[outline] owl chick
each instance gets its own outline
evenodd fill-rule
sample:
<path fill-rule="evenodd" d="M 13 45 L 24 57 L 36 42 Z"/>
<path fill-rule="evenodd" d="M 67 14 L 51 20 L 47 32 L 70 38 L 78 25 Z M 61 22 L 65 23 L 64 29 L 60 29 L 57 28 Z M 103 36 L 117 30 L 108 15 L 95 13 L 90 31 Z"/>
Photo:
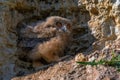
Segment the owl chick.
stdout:
<path fill-rule="evenodd" d="M 68 26 L 71 26 L 72 25 L 70 20 L 68 20 L 68 19 L 57 16 L 50 16 L 52 17 L 48 17 L 46 20 L 46 21 L 43 22 L 34 27 L 33 31 L 36 33 L 38 33 L 38 38 L 43 38 L 44 37 L 49 38 L 54 37 L 58 34 L 59 34 L 60 29 L 61 27 L 64 28 L 66 28 L 61 26 L 67 25 L 69 25 L 66 27 L 69 29 L 69 33 L 70 31 L 71 33 L 72 29 L 73 28 L 69 27 Z"/>
<path fill-rule="evenodd" d="M 40 24 L 34 28 L 34 32 L 36 32 L 40 35 L 39 38 L 44 36 L 45 37 L 52 37 L 49 40 L 42 43 L 38 43 L 35 47 L 31 52 L 29 56 L 29 58 L 33 61 L 33 65 L 36 65 L 36 61 L 41 60 L 41 58 L 45 60 L 44 61 L 48 62 L 49 63 L 56 61 L 59 59 L 60 59 L 61 56 L 65 55 L 64 53 L 65 49 L 69 46 L 71 39 L 72 26 L 71 22 L 67 19 L 57 16 L 53 16 L 48 18 L 47 17 L 46 21 L 41 24 Z"/>

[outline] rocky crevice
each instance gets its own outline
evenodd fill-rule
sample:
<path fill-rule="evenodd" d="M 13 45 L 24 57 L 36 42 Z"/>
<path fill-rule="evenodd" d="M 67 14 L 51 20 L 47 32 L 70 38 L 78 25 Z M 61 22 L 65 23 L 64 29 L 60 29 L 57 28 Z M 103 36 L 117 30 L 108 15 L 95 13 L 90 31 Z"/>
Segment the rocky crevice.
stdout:
<path fill-rule="evenodd" d="M 61 16 L 70 19 L 74 25 L 73 32 L 73 40 L 72 45 L 68 53 L 73 54 L 79 53 L 82 52 L 87 54 L 89 53 L 93 56 L 92 54 L 95 54 L 100 53 L 105 50 L 105 51 L 111 49 L 119 52 L 120 47 L 118 43 L 119 43 L 120 31 L 119 27 L 120 22 L 119 15 L 119 9 L 120 1 L 118 0 L 73 0 L 65 0 L 61 1 L 53 0 L 40 0 L 42 1 L 37 0 L 33 0 L 33 1 L 29 0 L 25 1 L 26 0 L 18 0 L 14 1 L 12 0 L 8 0 L 8 2 L 4 1 L 1 0 L 0 4 L 3 4 L 0 7 L 1 12 L 0 13 L 0 57 L 0 76 L 1 74 L 0 79 L 6 80 L 16 76 L 23 76 L 23 75 L 33 73 L 34 71 L 30 63 L 23 61 L 20 60 L 14 56 L 14 55 L 18 53 L 22 53 L 24 54 L 23 50 L 27 50 L 25 51 L 28 52 L 38 43 L 36 42 L 42 42 L 43 40 L 35 38 L 36 34 L 32 33 L 29 28 L 29 26 L 30 26 L 34 27 L 38 21 L 42 21 L 46 19 L 47 17 L 52 16 Z M 70 56 L 70 62 L 68 58 L 68 60 L 61 62 L 60 62 L 54 66 L 49 68 L 45 71 L 41 71 L 37 73 L 26 77 L 33 79 L 39 79 L 39 74 L 42 79 L 47 79 L 42 77 L 49 74 L 46 73 L 50 72 L 55 74 L 53 75 L 49 75 L 49 79 L 52 77 L 51 80 L 58 79 L 69 80 L 73 80 L 71 79 L 75 78 L 75 80 L 80 79 L 87 79 L 84 77 L 88 76 L 87 80 L 88 79 L 94 80 L 96 79 L 100 80 L 110 78 L 109 75 L 107 78 L 108 73 L 106 76 L 101 75 L 100 71 L 104 73 L 115 72 L 115 75 L 110 79 L 119 79 L 118 76 L 119 75 L 114 69 L 103 67 L 104 69 L 99 70 L 99 66 L 98 68 L 92 68 L 97 77 L 95 77 L 91 78 L 91 74 L 89 70 L 91 67 L 85 68 L 89 72 L 87 73 L 86 74 L 85 69 L 82 69 L 78 65 L 76 69 L 74 60 Z M 19 43 L 21 42 L 23 46 L 28 46 L 22 50 L 19 47 L 18 43 Z M 56 69 L 56 71 L 60 69 L 61 73 L 58 73 L 61 75 L 56 75 L 57 72 L 51 72 L 51 71 Z M 21 36 L 24 37 L 23 43 L 22 41 Z M 66 68 L 61 68 L 60 66 L 66 66 Z M 24 32 L 21 33 L 23 34 L 19 34 L 20 30 Z M 75 76 L 77 73 L 78 75 L 81 71 L 80 75 Z M 66 73 L 67 73 L 64 77 L 63 73 Z M 23 77 L 22 79 L 28 80 Z M 17 78 L 17 80 L 21 79 Z M 111 51 L 108 52 L 111 53 Z M 69 66 L 66 65 L 69 64 Z M 7 77 L 4 76 L 7 75 Z M 97 53 L 95 52 L 98 51 Z M 114 77 L 117 76 L 116 78 Z"/>

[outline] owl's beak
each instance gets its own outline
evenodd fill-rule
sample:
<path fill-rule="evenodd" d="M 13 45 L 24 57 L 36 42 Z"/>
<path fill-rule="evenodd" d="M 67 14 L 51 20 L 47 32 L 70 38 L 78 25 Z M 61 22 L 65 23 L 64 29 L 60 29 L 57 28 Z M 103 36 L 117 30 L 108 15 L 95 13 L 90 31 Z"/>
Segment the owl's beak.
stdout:
<path fill-rule="evenodd" d="M 63 32 L 67 32 L 67 29 L 65 25 L 60 28 Z"/>

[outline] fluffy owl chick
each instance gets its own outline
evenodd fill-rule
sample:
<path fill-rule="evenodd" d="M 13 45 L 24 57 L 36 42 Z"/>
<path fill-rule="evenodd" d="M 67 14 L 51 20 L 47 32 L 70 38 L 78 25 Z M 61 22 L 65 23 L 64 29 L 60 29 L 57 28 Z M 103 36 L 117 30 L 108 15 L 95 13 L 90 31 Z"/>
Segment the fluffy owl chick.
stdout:
<path fill-rule="evenodd" d="M 55 27 L 57 31 L 57 35 L 49 40 L 41 44 L 42 43 L 38 44 L 37 45 L 32 51 L 29 56 L 29 57 L 33 62 L 34 63 L 36 61 L 41 59 L 41 58 L 45 60 L 45 61 L 49 63 L 52 62 L 57 61 L 60 57 L 64 55 L 64 50 L 67 49 L 65 48 L 69 46 L 71 38 L 71 28 L 72 28 L 71 24 L 66 22 L 67 23 L 62 23 L 61 21 L 59 22 L 60 21 L 56 19 L 57 22 L 55 23 L 56 27 Z M 59 19 L 58 16 L 57 18 Z"/>
<path fill-rule="evenodd" d="M 67 37 L 69 36 L 65 35 L 62 34 L 58 36 L 50 39 L 49 41 L 42 43 L 44 44 L 39 44 L 33 49 L 31 54 L 30 57 L 32 60 L 38 60 L 42 57 L 44 59 L 48 62 L 53 62 L 57 60 L 58 59 L 60 58 L 58 57 L 65 55 L 63 53 L 66 46 L 66 42 L 68 42 L 65 40 L 69 39 Z"/>
<path fill-rule="evenodd" d="M 68 20 L 68 19 L 57 16 L 52 16 L 50 17 L 49 17 L 45 20 L 47 21 L 42 22 L 36 26 L 34 28 L 34 32 L 38 33 L 38 36 L 39 38 L 44 37 L 53 37 L 57 35 L 58 33 L 59 35 L 59 33 L 58 29 L 62 26 L 60 25 L 64 26 L 65 25 L 70 25 L 71 26 L 72 25 L 70 20 Z M 69 29 L 71 32 L 70 28 Z"/>

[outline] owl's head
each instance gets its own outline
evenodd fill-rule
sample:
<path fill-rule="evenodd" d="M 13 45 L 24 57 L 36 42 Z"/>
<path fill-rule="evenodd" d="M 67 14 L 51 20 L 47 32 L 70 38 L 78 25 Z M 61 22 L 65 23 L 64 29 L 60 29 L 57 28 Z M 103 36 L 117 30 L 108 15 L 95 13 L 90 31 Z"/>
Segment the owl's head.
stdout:
<path fill-rule="evenodd" d="M 69 23 L 56 22 L 56 26 L 57 28 L 60 32 L 71 33 L 72 31 L 72 25 Z"/>

